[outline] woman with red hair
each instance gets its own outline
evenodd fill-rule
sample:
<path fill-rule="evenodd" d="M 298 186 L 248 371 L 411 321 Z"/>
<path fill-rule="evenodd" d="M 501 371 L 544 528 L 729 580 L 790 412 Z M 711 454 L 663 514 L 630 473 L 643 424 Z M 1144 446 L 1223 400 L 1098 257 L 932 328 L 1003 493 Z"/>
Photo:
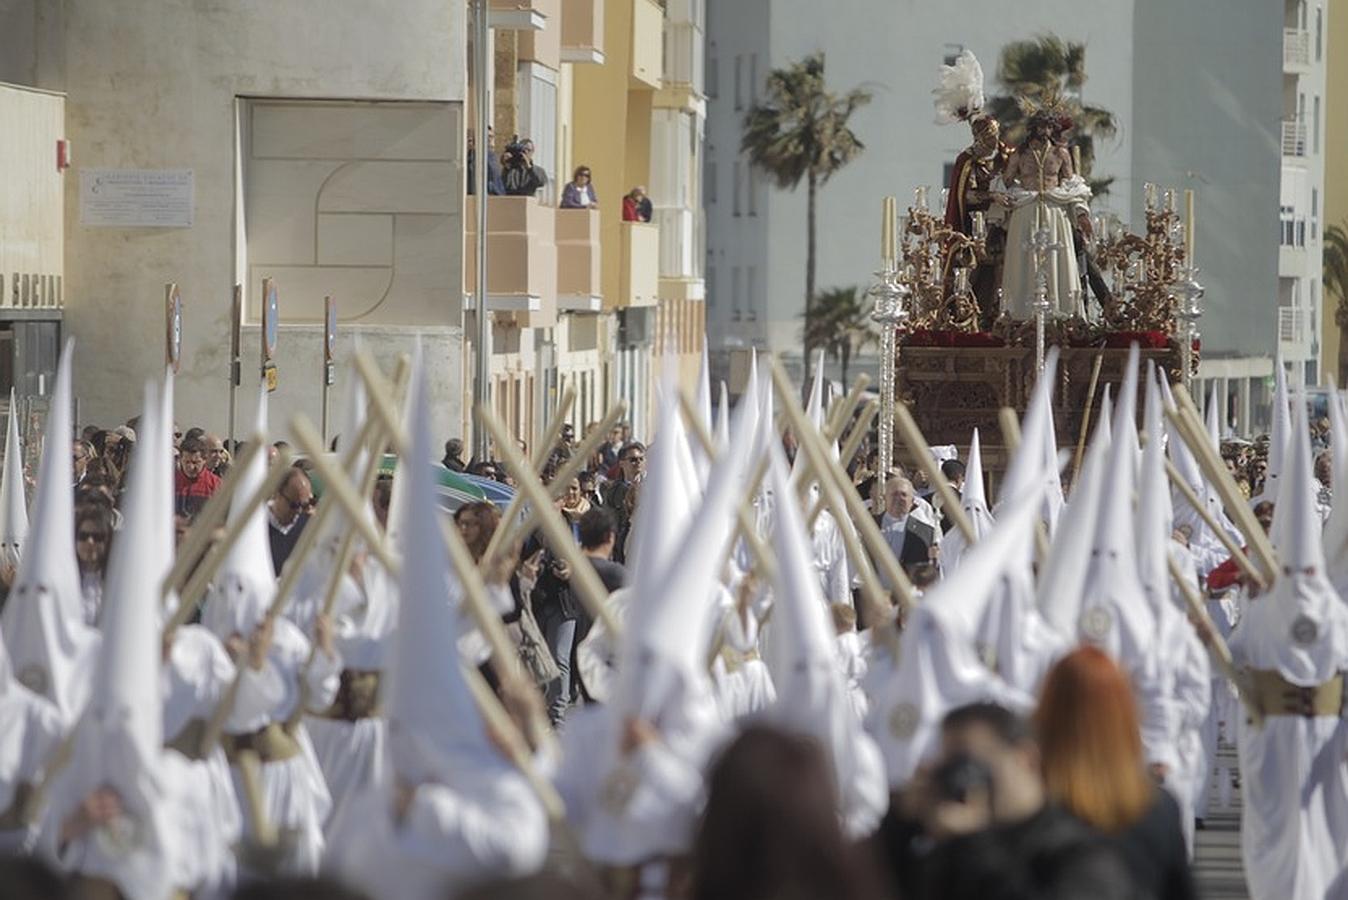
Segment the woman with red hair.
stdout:
<path fill-rule="evenodd" d="M 1135 701 L 1127 677 L 1106 653 L 1095 647 L 1081 647 L 1059 661 L 1047 674 L 1034 720 L 1040 747 L 1046 787 L 1050 798 L 1111 839 L 1145 895 L 1162 900 L 1186 900 L 1197 896 L 1188 863 L 1177 803 L 1153 781 L 1145 766 Z"/>

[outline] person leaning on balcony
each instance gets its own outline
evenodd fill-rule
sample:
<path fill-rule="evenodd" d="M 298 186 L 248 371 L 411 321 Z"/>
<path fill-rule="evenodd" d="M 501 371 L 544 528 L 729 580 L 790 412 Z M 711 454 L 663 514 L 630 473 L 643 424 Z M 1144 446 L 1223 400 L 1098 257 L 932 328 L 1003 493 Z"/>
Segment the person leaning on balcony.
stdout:
<path fill-rule="evenodd" d="M 505 193 L 512 196 L 533 196 L 547 184 L 547 175 L 544 169 L 533 162 L 534 145 L 531 140 L 525 138 L 512 141 L 505 149 L 505 154 L 502 160 L 503 170 L 503 181 Z"/>
<path fill-rule="evenodd" d="M 636 186 L 623 198 L 622 213 L 622 221 L 649 222 L 652 216 L 652 204 L 643 186 Z"/>
<path fill-rule="evenodd" d="M 572 180 L 564 188 L 560 204 L 561 208 L 572 209 L 586 209 L 598 206 L 598 200 L 591 178 L 591 170 L 586 166 L 580 166 L 575 171 Z"/>

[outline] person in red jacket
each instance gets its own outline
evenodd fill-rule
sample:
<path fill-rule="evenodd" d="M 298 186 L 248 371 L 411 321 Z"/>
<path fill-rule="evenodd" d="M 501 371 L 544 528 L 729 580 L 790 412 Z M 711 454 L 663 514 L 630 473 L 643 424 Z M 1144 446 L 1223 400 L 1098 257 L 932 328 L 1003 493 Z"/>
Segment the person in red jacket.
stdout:
<path fill-rule="evenodd" d="M 1210 594 L 1215 595 L 1237 585 L 1247 584 L 1247 580 L 1235 558 L 1231 557 L 1216 567 L 1208 574 L 1207 585 Z M 1256 505 L 1253 510 L 1255 517 L 1267 534 L 1273 521 L 1274 504 L 1270 501 L 1263 501 Z M 1248 554 L 1248 546 L 1242 549 Z"/>
<path fill-rule="evenodd" d="M 206 448 L 200 438 L 192 437 L 184 439 L 179 449 L 179 467 L 175 475 L 175 512 L 180 515 L 195 515 L 206 501 L 220 487 L 221 479 L 206 467 Z"/>

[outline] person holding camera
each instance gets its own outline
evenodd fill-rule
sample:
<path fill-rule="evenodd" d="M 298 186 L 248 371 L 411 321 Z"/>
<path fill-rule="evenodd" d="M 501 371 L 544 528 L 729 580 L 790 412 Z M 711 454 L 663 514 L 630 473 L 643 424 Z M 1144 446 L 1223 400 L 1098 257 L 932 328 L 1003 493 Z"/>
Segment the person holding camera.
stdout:
<path fill-rule="evenodd" d="M 1127 867 L 1107 841 L 1065 809 L 1051 802 L 1041 773 L 1039 748 L 1023 718 L 998 704 L 978 703 L 954 709 L 942 722 L 940 755 L 922 768 L 895 801 L 877 836 L 880 853 L 886 858 L 902 896 L 952 900 L 999 900 L 1017 898 L 1120 900 L 1137 896 Z"/>
<path fill-rule="evenodd" d="M 547 176 L 545 170 L 533 162 L 534 144 L 530 139 L 517 139 L 508 145 L 502 160 L 503 170 L 503 180 L 506 196 L 535 196 L 547 183 Z"/>

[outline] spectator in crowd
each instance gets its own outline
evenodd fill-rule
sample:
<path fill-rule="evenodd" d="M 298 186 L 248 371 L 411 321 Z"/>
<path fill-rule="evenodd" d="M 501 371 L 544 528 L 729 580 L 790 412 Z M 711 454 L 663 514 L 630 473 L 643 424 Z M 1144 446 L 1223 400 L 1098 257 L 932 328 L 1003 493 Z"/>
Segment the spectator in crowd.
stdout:
<path fill-rule="evenodd" d="M 276 493 L 268 502 L 269 540 L 275 574 L 279 575 L 296 544 L 308 520 L 313 502 L 312 485 L 306 473 L 298 467 L 292 467 L 282 481 Z"/>
<path fill-rule="evenodd" d="M 77 488 L 85 477 L 89 463 L 94 456 L 93 445 L 86 440 L 81 439 L 74 442 L 72 452 L 72 460 L 74 484 Z"/>
<path fill-rule="evenodd" d="M 621 425 L 614 425 L 610 430 L 606 441 L 599 446 L 600 466 L 600 471 L 607 473 L 617 465 L 619 455 L 623 445 L 622 429 Z"/>
<path fill-rule="evenodd" d="M 939 553 L 935 528 L 914 514 L 915 494 L 913 483 L 903 476 L 886 479 L 884 493 L 884 510 L 876 519 L 883 535 L 898 562 L 911 574 L 915 567 L 937 560 Z"/>
<path fill-rule="evenodd" d="M 966 465 L 958 459 L 947 459 L 942 462 L 940 468 L 943 476 L 952 488 L 957 499 L 961 498 L 966 474 Z M 943 533 L 947 533 L 954 527 L 947 510 L 945 510 L 938 494 L 933 502 L 933 506 L 940 515 L 940 528 Z"/>
<path fill-rule="evenodd" d="M 942 723 L 939 755 L 920 770 L 895 801 L 876 840 L 901 896 L 948 900 L 980 900 L 997 897 L 1111 900 L 1136 897 L 1125 864 L 1105 839 L 1050 799 L 1040 768 L 1040 752 L 1026 724 L 1018 715 L 992 703 L 976 703 L 950 711 Z"/>
<path fill-rule="evenodd" d="M 76 555 L 79 568 L 85 625 L 93 626 L 97 624 L 102 601 L 106 572 L 113 532 L 113 512 L 111 504 L 100 494 L 91 494 L 78 505 L 75 518 Z"/>
<path fill-rule="evenodd" d="M 846 840 L 839 821 L 833 767 L 816 740 L 752 723 L 722 753 L 707 778 L 707 800 L 694 841 L 691 880 L 687 890 L 672 882 L 670 894 L 700 900 L 778 900 L 782 898 L 828 898 L 846 900 L 877 897 L 875 873 L 868 856 Z M 653 735 L 633 734 L 638 740 L 656 740 Z"/>
<path fill-rule="evenodd" d="M 1128 678 L 1106 653 L 1097 647 L 1083 646 L 1063 658 L 1047 673 L 1034 719 L 1049 797 L 1109 839 L 1128 869 L 1141 895 L 1159 900 L 1190 900 L 1198 895 L 1189 868 L 1178 804 L 1145 767 L 1136 704 Z"/>
<path fill-rule="evenodd" d="M 393 480 L 392 476 L 381 474 L 376 479 L 371 498 L 371 504 L 380 527 L 387 531 L 388 525 L 388 518 L 391 501 Z"/>
<path fill-rule="evenodd" d="M 178 469 L 175 476 L 175 512 L 195 516 L 205 502 L 219 487 L 221 479 L 207 469 L 205 447 L 199 439 L 185 437 L 180 447 Z"/>
<path fill-rule="evenodd" d="M 216 434 L 206 434 L 202 439 L 203 445 L 205 449 L 207 469 L 220 478 L 223 479 L 229 470 L 231 459 L 222 439 Z"/>
<path fill-rule="evenodd" d="M 637 222 L 650 222 L 652 217 L 652 205 L 643 186 L 637 186 L 624 196 L 622 206 L 622 221 Z"/>
<path fill-rule="evenodd" d="M 465 472 L 465 464 L 462 458 L 464 446 L 461 438 L 452 438 L 446 441 L 444 448 L 445 454 L 442 460 L 442 464 L 451 471 L 460 472 Z"/>
<path fill-rule="evenodd" d="M 622 549 L 631 523 L 628 510 L 627 494 L 645 475 L 645 447 L 641 442 L 633 441 L 623 445 L 618 458 L 618 470 L 614 479 L 609 482 L 605 496 L 605 506 L 614 513 L 617 525 L 619 546 L 618 562 L 625 562 L 625 554 Z"/>
<path fill-rule="evenodd" d="M 501 163 L 494 149 L 495 143 L 494 128 L 489 125 L 487 135 L 487 195 L 501 195 L 505 193 Z M 467 194 L 472 195 L 476 192 L 475 165 L 476 148 L 474 132 L 470 130 L 467 135 L 467 150 L 466 173 Z"/>
<path fill-rule="evenodd" d="M 560 204 L 561 208 L 574 209 L 585 209 L 598 206 L 598 199 L 591 178 L 591 169 L 586 166 L 580 166 L 575 171 L 572 179 L 564 188 Z"/>
<path fill-rule="evenodd" d="M 506 147 L 506 153 L 503 159 L 503 181 L 505 194 L 512 196 L 535 196 L 547 183 L 547 175 L 543 168 L 533 163 L 534 145 L 532 141 L 526 138 L 516 140 Z"/>
<path fill-rule="evenodd" d="M 580 519 L 578 525 L 578 537 L 582 552 L 589 559 L 604 586 L 610 593 L 625 586 L 627 576 L 625 566 L 612 560 L 617 538 L 616 522 L 611 511 L 602 507 L 596 507 L 588 510 Z"/>
<path fill-rule="evenodd" d="M 603 506 L 603 501 L 598 489 L 596 476 L 594 472 L 587 470 L 580 472 L 577 479 L 581 495 L 588 501 L 591 506 Z"/>

